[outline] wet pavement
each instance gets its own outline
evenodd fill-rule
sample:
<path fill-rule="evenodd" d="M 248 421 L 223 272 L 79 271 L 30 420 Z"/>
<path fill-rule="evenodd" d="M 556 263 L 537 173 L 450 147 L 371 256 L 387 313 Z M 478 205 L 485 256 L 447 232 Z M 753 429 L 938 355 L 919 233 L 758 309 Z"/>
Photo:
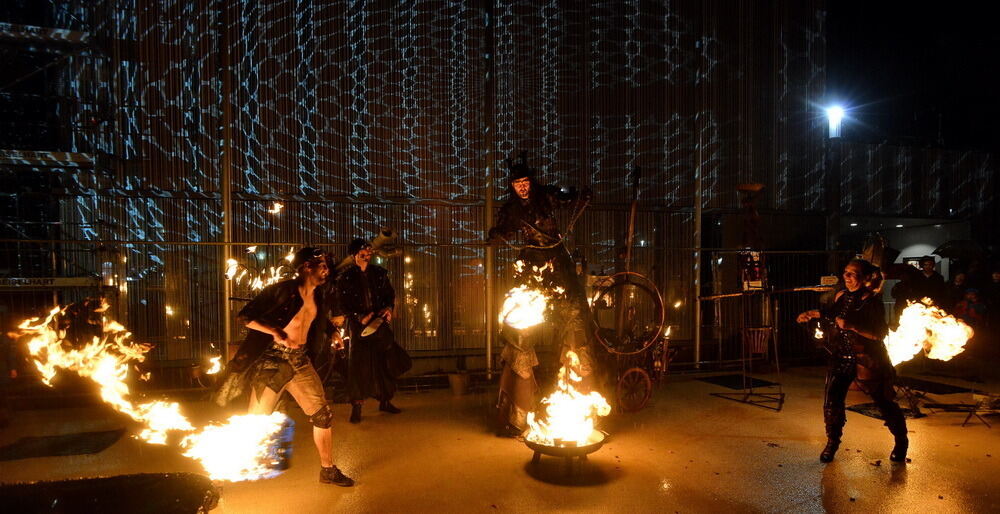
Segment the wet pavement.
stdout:
<path fill-rule="evenodd" d="M 612 437 L 582 465 L 577 476 L 567 477 L 563 460 L 543 456 L 537 465 L 530 464 L 532 452 L 517 440 L 498 438 L 486 429 L 489 404 L 496 398 L 493 390 L 457 397 L 446 390 L 399 394 L 395 403 L 405 411 L 397 416 L 381 413 L 369 402 L 360 425 L 347 424 L 349 405 L 335 404 L 335 462 L 358 483 L 349 489 L 318 483 L 318 460 L 305 417 L 294 408 L 297 425 L 291 469 L 275 479 L 222 485 L 217 513 L 427 512 L 999 512 L 1000 503 L 1000 418 L 988 417 L 993 430 L 974 420 L 962 428 L 966 413 L 940 412 L 909 421 L 911 463 L 895 464 L 887 461 L 893 439 L 879 420 L 849 411 L 842 448 L 831 465 L 817 461 L 824 442 L 822 419 L 822 368 L 796 368 L 780 377 L 760 375 L 783 384 L 787 399 L 780 413 L 709 395 L 730 390 L 690 378 L 672 376 L 657 388 L 650 405 L 638 413 L 615 415 L 602 425 Z M 99 454 L 0 461 L 0 479 L 3 483 L 150 472 L 199 472 L 199 467 L 173 447 L 153 446 L 125 437 Z M 0 433 L 0 445 L 24 436 L 64 434 L 130 426 L 123 417 L 101 407 L 20 411 L 13 425 Z M 219 414 L 208 402 L 192 401 L 183 407 L 198 422 Z M 945 403 L 971 402 L 969 393 L 933 397 Z M 863 394 L 851 392 L 848 405 L 870 401 Z"/>

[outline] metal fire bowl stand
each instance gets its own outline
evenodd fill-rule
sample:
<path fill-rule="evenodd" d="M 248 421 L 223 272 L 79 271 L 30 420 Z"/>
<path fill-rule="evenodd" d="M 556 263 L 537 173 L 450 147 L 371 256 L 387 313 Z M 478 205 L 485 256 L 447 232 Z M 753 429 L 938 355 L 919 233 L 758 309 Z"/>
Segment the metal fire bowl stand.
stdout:
<path fill-rule="evenodd" d="M 577 468 L 579 468 L 579 464 L 587 460 L 587 456 L 601 448 L 606 441 L 608 433 L 598 430 L 594 430 L 590 439 L 596 441 L 592 443 L 584 446 L 552 446 L 536 443 L 525 439 L 525 444 L 534 451 L 531 463 L 537 465 L 542 454 L 565 459 L 566 476 L 572 476 L 574 473 L 573 461 L 575 457 L 578 463 Z"/>

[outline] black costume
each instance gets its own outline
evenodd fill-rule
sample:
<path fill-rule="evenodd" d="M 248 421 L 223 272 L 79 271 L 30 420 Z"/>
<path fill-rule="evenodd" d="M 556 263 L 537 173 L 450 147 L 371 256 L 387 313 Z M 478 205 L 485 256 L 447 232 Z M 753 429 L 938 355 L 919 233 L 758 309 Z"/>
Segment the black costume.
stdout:
<path fill-rule="evenodd" d="M 555 215 L 556 208 L 576 205 L 574 216 L 578 215 L 590 197 L 589 190 L 562 189 L 535 183 L 532 170 L 525 165 L 522 158 L 521 164 L 511 166 L 511 181 L 526 178 L 532 180 L 527 200 L 520 198 L 511 185 L 508 199 L 499 211 L 496 225 L 488 231 L 489 242 L 512 241 L 519 234 L 527 245 L 520 249 L 518 259 L 522 264 L 516 268 L 515 284 L 543 290 L 549 298 L 550 310 L 558 319 L 548 319 L 560 327 L 560 360 L 564 360 L 566 350 L 572 350 L 579 356 L 580 364 L 576 369 L 581 376 L 586 377 L 592 374 L 594 365 L 593 352 L 587 336 L 590 313 L 585 292 L 577 275 L 574 261 L 564 245 Z M 535 383 L 533 369 L 538 363 L 532 336 L 525 334 L 516 334 L 505 326 L 501 326 L 506 343 L 501 354 L 504 364 L 497 407 L 500 421 L 516 432 L 526 428 L 526 414 L 534 408 Z M 537 270 L 551 266 L 542 274 Z M 542 281 L 535 280 L 540 274 Z"/>
<path fill-rule="evenodd" d="M 824 418 L 828 439 L 833 443 L 833 452 L 840 440 L 846 420 L 845 409 L 845 400 L 850 384 L 856 380 L 863 391 L 873 399 L 891 433 L 899 440 L 906 438 L 906 424 L 902 411 L 895 401 L 895 391 L 893 387 L 895 372 L 882 340 L 888 332 L 884 307 L 879 297 L 863 287 L 855 291 L 843 291 L 829 308 L 821 310 L 822 317 L 829 320 L 842 317 L 847 323 L 861 331 L 875 335 L 878 339 L 869 339 L 852 330 L 834 330 L 827 345 L 831 353 L 824 398 Z"/>
<path fill-rule="evenodd" d="M 254 330 L 248 330 L 247 336 L 228 365 L 219 389 L 216 394 L 216 402 L 223 406 L 246 391 L 250 385 L 259 390 L 266 386 L 278 392 L 291 379 L 296 369 L 309 364 L 320 370 L 327 364 L 330 356 L 328 338 L 333 328 L 329 320 L 329 307 L 324 300 L 323 288 L 318 287 L 312 292 L 317 314 L 310 327 L 304 351 L 283 351 L 277 348 L 272 335 Z M 281 281 L 265 288 L 238 313 L 242 325 L 253 320 L 267 326 L 281 328 L 286 326 L 303 306 L 304 301 L 299 292 L 303 278 Z"/>
<path fill-rule="evenodd" d="M 396 389 L 396 378 L 388 370 L 387 352 L 394 343 L 394 335 L 388 323 L 383 323 L 376 332 L 366 337 L 360 336 L 364 328 L 360 320 L 370 313 L 377 317 L 384 308 L 394 309 L 395 293 L 385 268 L 370 263 L 364 272 L 357 264 L 352 264 L 336 279 L 340 310 L 345 315 L 350 338 L 348 381 L 348 392 L 352 402 L 359 402 L 368 397 L 376 398 L 381 402 L 388 402 L 394 396 Z"/>

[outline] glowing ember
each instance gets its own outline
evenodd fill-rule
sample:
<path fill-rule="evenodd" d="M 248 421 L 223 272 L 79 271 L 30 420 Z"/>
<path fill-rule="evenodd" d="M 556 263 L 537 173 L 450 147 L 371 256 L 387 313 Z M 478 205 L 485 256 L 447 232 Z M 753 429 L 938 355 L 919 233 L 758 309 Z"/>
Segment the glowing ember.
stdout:
<path fill-rule="evenodd" d="M 268 212 L 272 214 L 276 214 L 280 213 L 284 206 L 282 203 L 278 202 L 274 202 L 271 207 L 272 208 L 269 208 Z"/>
<path fill-rule="evenodd" d="M 595 391 L 585 395 L 580 392 L 574 387 L 574 383 L 579 383 L 582 379 L 574 369 L 578 367 L 580 363 L 578 356 L 570 350 L 566 355 L 568 363 L 561 368 L 558 377 L 557 390 L 541 402 L 546 405 L 546 420 L 537 420 L 534 412 L 528 413 L 527 418 L 529 430 L 524 439 L 548 446 L 581 446 L 591 443 L 590 438 L 594 431 L 595 416 L 607 416 L 610 412 L 611 408 L 605 398 Z"/>
<path fill-rule="evenodd" d="M 225 276 L 226 280 L 231 280 L 240 286 L 245 286 L 252 290 L 256 291 L 275 283 L 294 277 L 294 272 L 288 267 L 284 265 L 268 268 L 261 272 L 248 268 L 234 259 L 227 259 L 225 267 Z M 284 257 L 289 261 L 294 258 L 294 250 Z"/>
<path fill-rule="evenodd" d="M 884 340 L 892 365 L 896 365 L 911 359 L 922 349 L 929 358 L 947 361 L 964 351 L 964 346 L 974 333 L 973 329 L 966 324 L 933 305 L 930 299 L 925 298 L 920 302 L 911 302 L 903 311 L 899 320 L 899 327 L 888 334 Z"/>
<path fill-rule="evenodd" d="M 222 369 L 221 360 L 221 356 L 217 356 L 210 359 L 209 360 L 211 364 L 210 368 L 205 371 L 205 373 L 210 375 L 218 373 Z"/>
<path fill-rule="evenodd" d="M 257 248 L 257 246 L 249 246 L 245 248 L 246 253 L 251 254 L 256 252 Z"/>
<path fill-rule="evenodd" d="M 280 432 L 287 418 L 278 411 L 269 415 L 244 415 L 231 417 L 226 424 L 207 426 L 199 433 L 185 437 L 181 443 L 186 450 L 183 455 L 198 460 L 213 480 L 239 481 L 270 478 L 280 473 L 277 469 L 281 459 L 277 450 Z"/>
<path fill-rule="evenodd" d="M 818 340 L 822 339 L 824 337 L 824 333 L 819 326 L 817 326 L 814 333 L 814 338 Z"/>
<path fill-rule="evenodd" d="M 510 290 L 507 294 L 500 312 L 499 321 L 517 329 L 525 329 L 543 322 L 545 309 L 547 308 L 547 301 L 545 295 L 539 291 L 527 288 L 527 286 L 519 286 Z"/>

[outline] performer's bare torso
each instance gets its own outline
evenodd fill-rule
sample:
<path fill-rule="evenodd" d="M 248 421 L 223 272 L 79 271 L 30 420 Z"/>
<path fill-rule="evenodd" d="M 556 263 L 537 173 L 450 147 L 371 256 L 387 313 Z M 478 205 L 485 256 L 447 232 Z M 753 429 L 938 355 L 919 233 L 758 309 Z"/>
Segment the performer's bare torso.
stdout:
<path fill-rule="evenodd" d="M 316 307 L 313 298 L 313 289 L 300 287 L 299 292 L 303 300 L 303 305 L 295 315 L 283 329 L 288 337 L 284 344 L 290 348 L 299 348 L 305 344 L 308 336 L 309 329 L 316 315 Z"/>

